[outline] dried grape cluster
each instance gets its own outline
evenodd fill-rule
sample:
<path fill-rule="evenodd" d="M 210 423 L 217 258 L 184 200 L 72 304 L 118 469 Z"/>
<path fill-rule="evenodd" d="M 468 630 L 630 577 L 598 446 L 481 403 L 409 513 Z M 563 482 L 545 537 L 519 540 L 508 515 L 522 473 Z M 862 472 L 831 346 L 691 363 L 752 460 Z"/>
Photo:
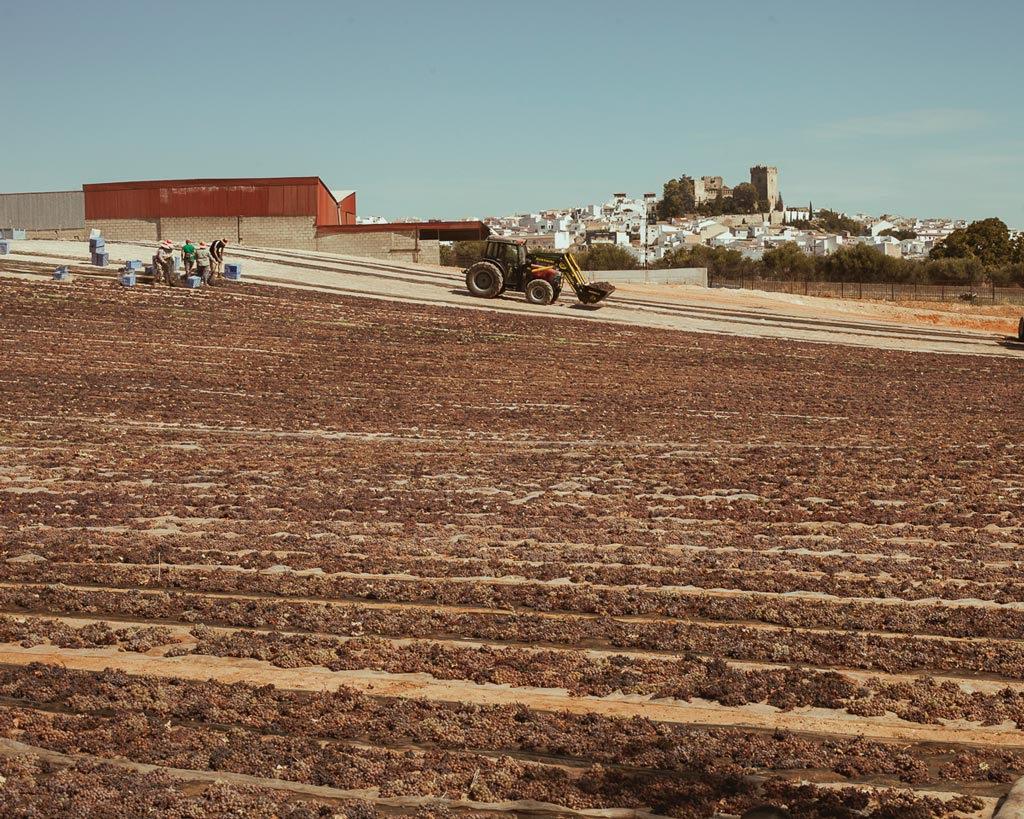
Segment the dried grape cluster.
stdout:
<path fill-rule="evenodd" d="M 220 783 L 186 789 L 166 773 L 159 771 L 143 774 L 109 765 L 83 761 L 67 766 L 59 766 L 33 755 L 26 754 L 12 757 L 0 757 L 0 816 L 4 819 L 36 819 L 40 817 L 66 817 L 70 819 L 120 819 L 126 816 L 145 816 L 154 819 L 236 819 L 241 816 L 251 819 L 375 819 L 380 814 L 367 802 L 346 802 L 331 804 L 314 801 L 298 801 L 292 794 L 249 786 L 236 786 Z M 451 819 L 449 812 L 424 810 L 419 819 Z"/>
<path fill-rule="evenodd" d="M 147 763 L 187 769 L 224 771 L 343 789 L 377 787 L 382 796 L 448 793 L 482 802 L 530 799 L 579 808 L 585 807 L 662 805 L 669 815 L 690 815 L 673 811 L 673 807 L 715 802 L 715 792 L 730 791 L 723 804 L 739 810 L 759 800 L 761 790 L 785 792 L 786 784 L 775 779 L 745 781 L 740 778 L 743 768 L 724 762 L 706 749 L 696 780 L 685 771 L 695 762 L 659 772 L 593 764 L 580 771 L 550 764 L 517 760 L 506 754 L 487 755 L 440 751 L 387 750 L 282 733 L 283 725 L 272 733 L 221 725 L 214 727 L 191 720 L 166 720 L 166 710 L 157 716 L 107 702 L 104 714 L 67 715 L 23 708 L 9 708 L 0 713 L 0 735 L 13 736 L 25 743 L 63 753 L 112 758 L 123 756 Z M 901 798 L 932 815 L 942 815 L 941 804 L 903 794 Z M 229 702 L 241 705 L 247 692 L 226 689 Z M 822 800 L 820 788 L 803 788 L 812 805 Z M 76 695 L 96 704 L 97 693 Z M 861 793 L 859 798 L 867 808 L 872 799 Z M 166 699 L 174 693 L 153 692 Z M 108 684 L 120 680 L 108 675 Z M 865 757 L 873 749 L 863 746 Z M 138 682 L 145 691 L 148 681 Z"/>

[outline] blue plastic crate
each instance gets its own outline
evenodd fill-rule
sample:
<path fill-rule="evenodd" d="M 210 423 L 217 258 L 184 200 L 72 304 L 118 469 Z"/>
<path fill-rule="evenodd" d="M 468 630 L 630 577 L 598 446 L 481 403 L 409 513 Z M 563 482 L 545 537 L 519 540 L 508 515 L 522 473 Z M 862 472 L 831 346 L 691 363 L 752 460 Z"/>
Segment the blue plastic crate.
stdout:
<path fill-rule="evenodd" d="M 135 272 L 128 272 L 126 273 L 122 273 L 120 277 L 120 285 L 127 287 L 132 287 L 136 285 L 136 276 Z"/>
<path fill-rule="evenodd" d="M 105 247 L 105 240 L 101 237 L 97 237 L 99 238 L 90 239 L 90 251 L 94 253 L 100 249 Z"/>
<path fill-rule="evenodd" d="M 185 286 L 188 288 L 195 289 L 199 288 L 202 284 L 202 279 L 198 276 L 190 276 L 185 279 Z"/>
<path fill-rule="evenodd" d="M 0 255 L 5 255 L 9 254 L 10 250 L 10 243 L 7 241 L 0 241 Z"/>
<path fill-rule="evenodd" d="M 92 253 L 92 264 L 95 266 L 104 267 L 108 266 L 109 260 L 109 253 Z"/>
<path fill-rule="evenodd" d="M 53 279 L 59 281 L 63 281 L 69 279 L 70 275 L 68 268 L 65 265 L 56 267 L 53 275 Z"/>
<path fill-rule="evenodd" d="M 143 269 L 143 264 L 141 260 L 130 260 L 125 262 L 125 269 L 129 271 L 137 271 Z"/>
<path fill-rule="evenodd" d="M 237 281 L 241 279 L 241 275 L 240 271 L 234 270 L 225 270 L 224 274 L 224 278 L 228 280 Z"/>
<path fill-rule="evenodd" d="M 241 263 L 225 263 L 224 268 L 224 274 L 226 278 L 235 278 L 239 278 L 241 274 Z M 237 274 L 236 277 L 229 276 L 228 274 L 233 274 Z"/>

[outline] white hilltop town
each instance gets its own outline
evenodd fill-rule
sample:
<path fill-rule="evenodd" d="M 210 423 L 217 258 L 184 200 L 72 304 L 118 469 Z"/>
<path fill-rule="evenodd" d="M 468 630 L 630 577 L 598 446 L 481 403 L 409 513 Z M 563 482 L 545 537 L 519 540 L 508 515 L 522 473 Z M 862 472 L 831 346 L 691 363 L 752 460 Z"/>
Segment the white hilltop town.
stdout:
<path fill-rule="evenodd" d="M 716 215 L 686 214 L 672 219 L 658 219 L 659 194 L 649 192 L 636 199 L 616 191 L 607 202 L 549 209 L 537 212 L 482 218 L 494 235 L 526 239 L 531 247 L 580 252 L 599 244 L 616 245 L 634 254 L 640 266 L 654 265 L 674 251 L 701 245 L 738 251 L 746 258 L 758 261 L 767 249 L 792 241 L 807 255 L 822 256 L 853 245 L 866 244 L 891 257 L 925 259 L 932 248 L 957 228 L 966 228 L 968 221 L 954 218 L 925 218 L 859 213 L 838 213 L 864 224 L 866 235 L 854 235 L 847 231 L 827 231 L 814 223 L 823 210 L 812 206 L 782 207 L 776 166 L 753 166 L 750 183 L 756 189 L 759 201 L 775 205 L 762 213 L 739 213 Z M 706 176 L 692 180 L 696 206 L 731 197 L 735 189 L 724 184 L 721 176 Z M 360 216 L 359 223 L 383 223 L 386 219 Z M 887 233 L 913 234 L 912 238 L 898 238 Z"/>

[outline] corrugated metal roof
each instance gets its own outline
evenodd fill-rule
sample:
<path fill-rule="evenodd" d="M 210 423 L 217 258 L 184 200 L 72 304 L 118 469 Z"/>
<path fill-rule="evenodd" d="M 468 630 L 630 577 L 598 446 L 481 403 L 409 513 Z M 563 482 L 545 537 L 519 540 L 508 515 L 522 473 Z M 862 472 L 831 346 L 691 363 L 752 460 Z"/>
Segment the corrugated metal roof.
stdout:
<path fill-rule="evenodd" d="M 305 177 L 243 178 L 190 179 L 112 182 L 106 183 L 87 183 L 82 186 L 84 191 L 95 191 L 121 189 L 135 189 L 173 187 L 178 188 L 192 187 L 229 186 L 255 186 L 260 187 L 286 185 L 311 185 L 317 183 L 326 186 L 318 176 L 309 176 Z"/>

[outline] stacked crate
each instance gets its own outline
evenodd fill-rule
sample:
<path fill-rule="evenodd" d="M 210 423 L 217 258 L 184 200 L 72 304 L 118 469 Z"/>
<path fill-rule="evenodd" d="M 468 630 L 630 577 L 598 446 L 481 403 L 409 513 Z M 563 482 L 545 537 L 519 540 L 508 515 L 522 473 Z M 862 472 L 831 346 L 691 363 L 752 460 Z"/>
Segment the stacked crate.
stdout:
<path fill-rule="evenodd" d="M 105 246 L 105 241 L 102 237 L 90 238 L 90 250 L 93 266 L 106 267 L 109 262 L 109 255 L 106 251 Z"/>
<path fill-rule="evenodd" d="M 121 285 L 127 287 L 136 286 L 136 274 L 142 270 L 143 266 L 141 260 L 128 260 L 125 264 L 121 271 L 120 280 Z"/>

